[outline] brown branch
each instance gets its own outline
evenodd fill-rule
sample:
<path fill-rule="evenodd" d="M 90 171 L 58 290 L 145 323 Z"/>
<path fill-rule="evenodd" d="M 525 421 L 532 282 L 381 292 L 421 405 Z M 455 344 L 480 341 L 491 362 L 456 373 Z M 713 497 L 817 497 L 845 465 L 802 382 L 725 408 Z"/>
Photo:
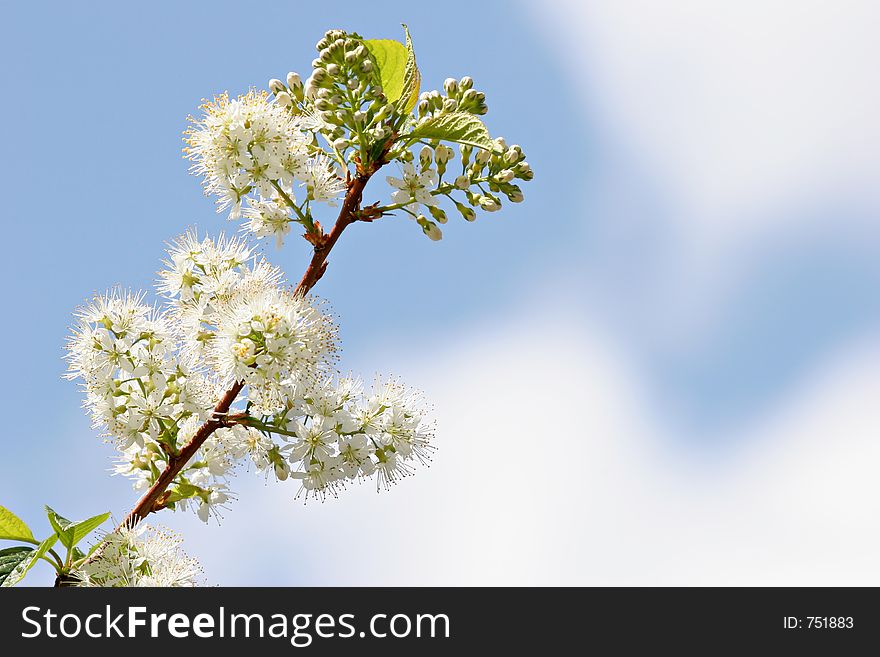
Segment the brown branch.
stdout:
<path fill-rule="evenodd" d="M 226 391 L 215 407 L 211 417 L 201 425 L 193 437 L 177 454 L 168 457 L 167 465 L 158 478 L 123 521 L 120 526 L 131 526 L 135 525 L 152 513 L 165 507 L 167 496 L 166 490 L 173 482 L 176 477 L 212 433 L 228 424 L 228 411 L 244 387 L 244 383 L 238 382 Z M 327 257 L 346 227 L 357 220 L 364 188 L 372 175 L 385 161 L 380 161 L 368 172 L 361 172 L 349 181 L 348 189 L 336 221 L 329 234 L 318 236 L 310 263 L 294 293 L 300 295 L 306 295 L 322 276 L 327 266 Z"/>

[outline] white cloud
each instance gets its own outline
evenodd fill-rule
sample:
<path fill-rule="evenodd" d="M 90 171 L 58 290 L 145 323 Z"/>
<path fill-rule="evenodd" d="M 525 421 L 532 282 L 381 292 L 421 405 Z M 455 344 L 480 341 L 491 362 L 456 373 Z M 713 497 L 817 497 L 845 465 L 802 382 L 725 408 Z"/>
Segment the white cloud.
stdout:
<path fill-rule="evenodd" d="M 869 0 L 832 2 L 770 0 L 731 2 L 625 0 L 618 2 L 559 0 L 525 4 L 538 25 L 542 25 L 575 87 L 615 144 L 628 148 L 638 165 L 663 186 L 677 218 L 687 223 L 690 237 L 704 250 L 709 242 L 723 243 L 804 216 L 792 211 L 831 199 L 859 199 L 876 207 L 880 185 L 880 95 L 874 63 L 880 59 L 880 44 L 874 29 L 880 19 L 880 5 Z"/>
<path fill-rule="evenodd" d="M 304 507 L 292 502 L 289 486 L 248 487 L 222 527 L 186 532 L 191 546 L 206 562 L 208 577 L 224 583 L 298 583 L 342 585 L 483 584 L 880 584 L 876 555 L 880 547 L 880 482 L 874 474 L 880 457 L 880 366 L 880 343 L 861 348 L 795 395 L 786 408 L 749 430 L 748 440 L 728 442 L 741 447 L 722 453 L 681 448 L 689 437 L 661 435 L 635 380 L 623 365 L 615 345 L 592 328 L 558 318 L 545 322 L 532 315 L 506 317 L 493 326 L 464 334 L 442 353 L 404 365 L 408 379 L 420 381 L 435 402 L 442 422 L 436 464 L 384 495 L 358 487 L 336 501 Z"/>

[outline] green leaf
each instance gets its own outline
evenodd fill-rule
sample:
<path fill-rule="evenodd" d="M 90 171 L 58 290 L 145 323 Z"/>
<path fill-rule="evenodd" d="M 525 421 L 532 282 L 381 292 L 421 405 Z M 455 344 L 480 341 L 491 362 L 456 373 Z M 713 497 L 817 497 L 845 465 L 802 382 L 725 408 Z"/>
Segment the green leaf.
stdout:
<path fill-rule="evenodd" d="M 54 534 L 41 542 L 38 547 L 34 550 L 25 558 L 20 561 L 3 580 L 0 586 L 5 587 L 10 587 L 15 585 L 22 580 L 27 573 L 36 563 L 55 543 L 58 539 L 58 535 Z"/>
<path fill-rule="evenodd" d="M 0 539 L 17 540 L 36 543 L 37 542 L 28 526 L 12 512 L 4 507 L 0 506 Z"/>
<path fill-rule="evenodd" d="M 378 73 L 378 79 L 387 100 L 392 103 L 399 99 L 403 90 L 405 77 L 408 51 L 405 45 L 395 40 L 385 39 L 374 39 L 363 41 L 371 56 Z"/>
<path fill-rule="evenodd" d="M 421 78 L 419 70 L 416 63 L 415 55 L 408 27 L 404 23 L 403 27 L 405 32 L 406 42 L 406 50 L 407 54 L 402 88 L 399 99 L 397 101 L 398 110 L 405 115 L 410 113 L 417 103 L 420 89 L 420 82 Z"/>
<path fill-rule="evenodd" d="M 21 546 L 17 546 L 0 550 L 0 585 L 2 585 L 17 566 L 23 561 L 28 558 L 33 549 L 29 547 Z"/>
<path fill-rule="evenodd" d="M 46 506 L 46 510 L 50 523 L 64 546 L 69 549 L 76 545 L 95 529 L 110 517 L 110 512 L 103 513 L 81 521 L 73 522 L 59 515 L 50 507 Z"/>
<path fill-rule="evenodd" d="M 69 549 L 72 546 L 73 536 L 72 522 L 62 516 L 58 515 L 52 508 L 46 505 L 45 508 L 49 522 L 56 534 L 57 538 L 61 540 L 62 544 Z"/>
<path fill-rule="evenodd" d="M 490 136 L 488 131 L 482 121 L 474 115 L 464 112 L 452 112 L 431 117 L 419 123 L 407 137 L 413 141 L 420 139 L 432 139 L 443 140 L 477 147 L 489 150 L 496 150 L 497 146 Z"/>
<path fill-rule="evenodd" d="M 73 536 L 72 546 L 76 545 L 80 542 L 95 529 L 105 522 L 110 516 L 110 511 L 72 524 Z"/>

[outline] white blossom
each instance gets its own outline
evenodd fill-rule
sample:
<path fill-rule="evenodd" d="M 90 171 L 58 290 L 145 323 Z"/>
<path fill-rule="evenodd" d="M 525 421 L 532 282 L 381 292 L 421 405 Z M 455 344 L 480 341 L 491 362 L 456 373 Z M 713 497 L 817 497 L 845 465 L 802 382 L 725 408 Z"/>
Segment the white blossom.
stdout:
<path fill-rule="evenodd" d="M 87 561 L 71 573 L 78 586 L 87 587 L 193 587 L 201 577 L 202 571 L 198 561 L 186 555 L 181 549 L 182 541 L 178 535 L 166 529 L 152 527 L 143 524 L 133 527 L 124 526 L 105 536 L 96 557 Z"/>
<path fill-rule="evenodd" d="M 395 204 L 435 206 L 439 202 L 431 193 L 431 189 L 435 187 L 438 181 L 437 172 L 429 168 L 418 173 L 413 164 L 408 162 L 402 166 L 402 178 L 391 176 L 386 177 L 388 184 L 397 189 L 391 196 L 392 200 Z"/>
<path fill-rule="evenodd" d="M 308 156 L 308 138 L 298 118 L 279 103 L 271 102 L 267 93 L 252 90 L 234 100 L 223 94 L 202 105 L 203 117 L 199 119 L 191 118 L 192 126 L 186 133 L 187 157 L 193 162 L 192 171 L 202 176 L 206 194 L 218 196 L 218 211 L 231 208 L 230 218 L 238 218 L 244 197 L 255 192 L 265 198 L 271 198 L 275 192 L 274 184 L 292 185 L 295 180 L 305 173 Z"/>

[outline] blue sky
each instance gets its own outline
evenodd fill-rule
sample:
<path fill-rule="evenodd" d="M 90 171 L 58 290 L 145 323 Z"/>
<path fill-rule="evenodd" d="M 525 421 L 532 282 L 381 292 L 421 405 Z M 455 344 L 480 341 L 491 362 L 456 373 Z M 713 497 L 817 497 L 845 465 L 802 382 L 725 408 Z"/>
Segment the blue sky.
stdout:
<path fill-rule="evenodd" d="M 877 101 L 856 96 L 811 118 L 809 139 L 796 119 L 774 123 L 815 91 L 795 76 L 776 84 L 777 96 L 760 96 L 760 64 L 726 65 L 739 42 L 701 43 L 685 25 L 708 18 L 687 3 L 673 3 L 657 24 L 669 21 L 668 39 L 638 15 L 655 10 L 638 3 L 576 5 L 496 2 L 431 5 L 397 2 L 316 4 L 250 3 L 214 2 L 127 4 L 18 3 L 7 8 L 2 45 L 4 102 L 0 108 L 7 131 L 3 177 L 8 184 L 4 269 L 6 369 L 1 392 L 10 414 L 0 468 L 0 501 L 39 527 L 43 502 L 78 518 L 107 508 L 120 516 L 134 499 L 127 482 L 107 475 L 111 452 L 90 430 L 75 386 L 63 380 L 62 347 L 71 312 L 86 296 L 114 285 L 149 288 L 166 242 L 190 225 L 214 233 L 237 228 L 218 215 L 181 158 L 181 134 L 201 99 L 223 90 L 236 94 L 292 70 L 307 72 L 315 43 L 329 27 L 343 27 L 371 37 L 399 38 L 403 21 L 412 31 L 425 89 L 438 88 L 445 77 L 471 75 L 487 96 L 489 130 L 523 146 L 537 178 L 525 187 L 527 201 L 470 224 L 452 218 L 439 245 L 425 240 L 415 226 L 399 217 L 351 229 L 337 248 L 317 293 L 329 300 L 342 325 L 343 369 L 400 371 L 409 378 L 440 371 L 459 352 L 510 345 L 509 359 L 534 363 L 517 374 L 564 405 L 573 397 L 590 414 L 589 386 L 558 389 L 558 374 L 517 351 L 525 343 L 552 357 L 592 345 L 599 333 L 617 368 L 628 373 L 644 404 L 629 411 L 652 427 L 652 445 L 683 458 L 713 458 L 771 440 L 760 427 L 854 345 L 878 338 L 880 265 L 875 160 L 861 157 L 877 139 L 843 110 Z M 857 17 L 868 5 L 854 3 L 839 22 L 803 21 L 803 37 L 825 36 L 845 68 L 816 72 L 850 83 L 835 94 L 860 93 L 862 71 L 845 55 L 864 41 Z M 320 508 L 304 511 L 290 502 L 292 492 L 259 486 L 259 499 L 295 524 L 306 512 L 319 544 L 336 536 L 321 530 Z M 309 246 L 292 238 L 283 250 L 266 247 L 268 256 L 298 280 Z M 455 371 L 464 381 L 429 380 L 424 386 L 444 400 L 448 388 L 487 378 L 477 357 Z M 199 528 L 196 520 L 177 516 L 169 522 L 194 535 L 201 558 L 225 528 Z M 781 61 L 803 44 L 757 32 L 770 61 Z M 269 573 L 210 573 L 211 581 L 269 583 Z M 456 478 L 455 462 L 439 458 L 430 481 Z M 235 529 L 254 508 L 243 497 L 226 520 Z M 763 20 L 751 7 L 737 15 L 744 33 Z M 331 582 L 291 571 L 274 584 Z M 368 186 L 367 201 L 388 198 L 382 180 Z M 509 401 L 491 413 L 512 412 L 522 400 Z M 478 439 L 497 441 L 490 424 Z M 392 581 L 422 582 L 417 574 Z"/>

